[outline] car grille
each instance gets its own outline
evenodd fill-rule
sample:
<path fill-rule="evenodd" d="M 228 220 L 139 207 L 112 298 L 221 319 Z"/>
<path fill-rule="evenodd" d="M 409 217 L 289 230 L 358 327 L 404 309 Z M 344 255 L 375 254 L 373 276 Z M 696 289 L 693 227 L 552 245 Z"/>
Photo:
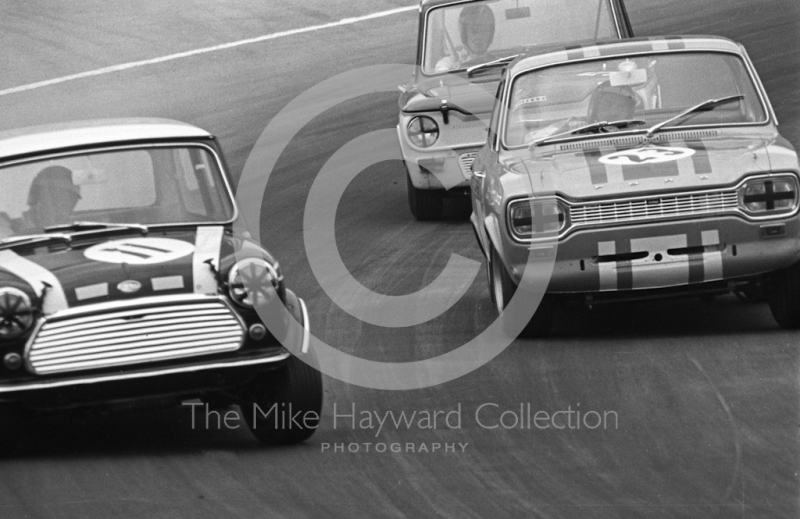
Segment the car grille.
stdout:
<path fill-rule="evenodd" d="M 477 152 L 468 152 L 460 155 L 458 161 L 463 175 L 466 179 L 470 179 L 472 175 L 471 169 L 470 169 L 477 155 Z"/>
<path fill-rule="evenodd" d="M 230 307 L 221 299 L 212 297 L 188 298 L 151 298 L 137 301 L 135 305 L 101 304 L 56 314 L 46 319 L 29 342 L 27 350 L 27 364 L 36 374 L 49 374 L 124 366 L 239 350 L 244 336 L 244 327 Z"/>
<path fill-rule="evenodd" d="M 618 201 L 602 203 L 572 205 L 569 210 L 572 226 L 611 224 L 615 223 L 666 218 L 675 218 L 733 212 L 738 209 L 738 196 L 735 190 L 727 191 L 708 192 L 652 198 Z"/>

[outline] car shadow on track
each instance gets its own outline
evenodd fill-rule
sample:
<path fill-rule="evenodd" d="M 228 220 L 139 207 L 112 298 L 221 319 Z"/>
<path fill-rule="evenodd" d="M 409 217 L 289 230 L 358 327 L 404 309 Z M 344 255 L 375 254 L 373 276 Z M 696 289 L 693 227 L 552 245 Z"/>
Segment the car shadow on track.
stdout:
<path fill-rule="evenodd" d="M 705 302 L 697 298 L 611 304 L 589 307 L 564 307 L 558 312 L 553 322 L 553 338 L 566 338 L 651 337 L 697 335 L 721 335 L 745 333 L 759 334 L 784 333 L 775 322 L 766 303 L 742 301 L 732 295 L 717 298 L 712 302 Z"/>
<path fill-rule="evenodd" d="M 313 441 L 297 446 L 264 446 L 252 437 L 241 419 L 238 428 L 228 428 L 211 413 L 207 424 L 203 412 L 198 411 L 193 423 L 190 407 L 173 409 L 139 410 L 133 412 L 98 415 L 59 415 L 37 416 L 24 425 L 25 433 L 16 450 L 0 460 L 0 462 L 31 459 L 73 458 L 78 459 L 102 457 L 139 456 L 149 457 L 164 455 L 204 453 L 208 451 L 243 451 L 295 449 L 317 449 Z M 238 407 L 214 408 L 223 418 L 228 411 L 237 411 Z"/>

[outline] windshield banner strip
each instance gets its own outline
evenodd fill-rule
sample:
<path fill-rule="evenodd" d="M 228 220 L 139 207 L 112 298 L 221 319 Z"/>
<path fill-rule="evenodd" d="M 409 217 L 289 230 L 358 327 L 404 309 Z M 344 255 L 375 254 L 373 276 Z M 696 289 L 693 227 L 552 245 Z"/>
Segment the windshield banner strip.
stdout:
<path fill-rule="evenodd" d="M 565 47 L 567 54 L 567 60 L 576 60 L 592 58 L 601 56 L 600 49 L 595 45 L 570 45 Z"/>
<path fill-rule="evenodd" d="M 215 273 L 219 266 L 221 245 L 224 233 L 224 228 L 220 226 L 202 226 L 197 229 L 194 257 L 193 258 L 193 281 L 194 293 L 201 294 L 211 294 L 216 295 L 218 292 L 218 284 Z M 213 268 L 206 262 L 211 261 Z"/>
<path fill-rule="evenodd" d="M 26 282 L 32 287 L 38 297 L 43 297 L 42 310 L 45 315 L 49 315 L 59 311 L 68 309 L 69 307 L 64 289 L 61 283 L 53 273 L 40 265 L 9 250 L 2 250 L 0 254 L 0 269 L 4 270 Z"/>

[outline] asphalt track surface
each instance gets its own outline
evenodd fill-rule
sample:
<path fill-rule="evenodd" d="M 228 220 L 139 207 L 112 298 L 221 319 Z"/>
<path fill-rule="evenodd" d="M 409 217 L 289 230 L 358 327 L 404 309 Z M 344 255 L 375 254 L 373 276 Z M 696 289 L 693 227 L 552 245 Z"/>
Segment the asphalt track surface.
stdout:
<path fill-rule="evenodd" d="M 188 410 L 78 419 L 54 418 L 36 422 L 18 457 L 0 462 L 0 517 L 245 517 L 715 517 L 799 517 L 798 455 L 800 334 L 777 329 L 766 306 L 725 298 L 710 306 L 697 301 L 652 303 L 560 315 L 553 338 L 543 341 L 517 341 L 491 363 L 460 379 L 435 388 L 405 392 L 370 391 L 325 377 L 326 401 L 321 429 L 305 445 L 283 448 L 261 448 L 244 430 L 207 429 L 200 418 L 193 425 Z M 0 96 L 0 129 L 94 117 L 151 116 L 175 118 L 202 126 L 220 137 L 236 175 L 266 123 L 298 93 L 339 72 L 373 64 L 413 61 L 416 12 L 406 13 Z M 382 0 L 354 5 L 341 1 L 274 2 L 154 1 L 68 3 L 35 1 L 0 5 L 0 90 L 82 72 L 410 5 L 406 0 Z M 484 277 L 479 275 L 464 298 L 448 313 L 417 328 L 389 331 L 360 323 L 333 304 L 314 280 L 302 245 L 302 206 L 316 172 L 335 150 L 361 133 L 395 126 L 396 93 L 350 101 L 320 116 L 299 135 L 282 156 L 265 195 L 262 241 L 282 260 L 288 285 L 308 301 L 314 333 L 336 347 L 366 358 L 393 361 L 427 358 L 462 344 L 483 330 L 494 318 Z M 346 264 L 363 285 L 386 294 L 410 294 L 431 282 L 453 253 L 482 260 L 460 206 L 448 207 L 450 218 L 440 223 L 416 223 L 407 211 L 401 164 L 384 163 L 362 172 L 346 193 L 337 213 L 337 243 Z M 800 52 L 800 5 L 794 0 L 629 0 L 629 9 L 637 35 L 718 33 L 745 43 L 765 83 L 787 138 L 800 144 Z M 519 409 L 521 402 L 535 411 L 614 411 L 619 422 L 596 429 L 487 429 L 476 422 L 475 410 L 484 403 L 498 404 L 481 415 L 485 426 L 496 425 L 499 411 Z M 339 412 L 461 411 L 461 428 L 387 426 L 379 433 L 333 417 L 335 404 Z M 456 444 L 456 452 L 374 452 L 377 444 Z M 333 444 L 371 444 L 371 452 L 334 452 Z"/>

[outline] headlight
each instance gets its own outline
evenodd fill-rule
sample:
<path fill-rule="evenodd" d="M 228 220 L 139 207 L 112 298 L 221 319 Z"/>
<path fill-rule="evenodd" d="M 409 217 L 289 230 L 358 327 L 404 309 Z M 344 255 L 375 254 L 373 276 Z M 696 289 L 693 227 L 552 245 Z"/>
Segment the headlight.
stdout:
<path fill-rule="evenodd" d="M 519 200 L 510 202 L 508 212 L 508 225 L 512 235 L 516 238 L 522 240 L 527 240 L 539 238 L 549 238 L 562 232 L 567 227 L 567 219 L 566 210 L 560 202 L 552 198 L 537 200 Z"/>
<path fill-rule="evenodd" d="M 410 142 L 418 147 L 425 148 L 432 146 L 438 140 L 439 132 L 438 124 L 432 118 L 424 116 L 420 116 L 412 119 L 407 126 L 407 132 Z"/>
<path fill-rule="evenodd" d="M 747 213 L 755 215 L 769 215 L 793 212 L 797 208 L 798 202 L 798 181 L 794 175 L 757 179 L 745 182 L 739 190 L 740 195 L 739 200 L 741 209 Z"/>
<path fill-rule="evenodd" d="M 13 339 L 22 335 L 30 328 L 33 323 L 34 319 L 33 309 L 29 297 L 23 292 L 15 288 L 6 287 L 8 288 L 0 288 L 0 339 Z"/>
<path fill-rule="evenodd" d="M 282 278 L 276 264 L 275 267 L 265 260 L 260 258 L 246 258 L 236 263 L 230 271 L 228 278 L 229 295 L 234 302 L 244 307 L 251 308 L 269 303 L 273 299 L 281 292 Z"/>

